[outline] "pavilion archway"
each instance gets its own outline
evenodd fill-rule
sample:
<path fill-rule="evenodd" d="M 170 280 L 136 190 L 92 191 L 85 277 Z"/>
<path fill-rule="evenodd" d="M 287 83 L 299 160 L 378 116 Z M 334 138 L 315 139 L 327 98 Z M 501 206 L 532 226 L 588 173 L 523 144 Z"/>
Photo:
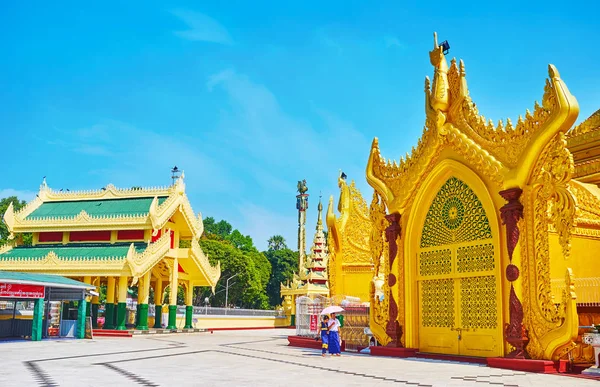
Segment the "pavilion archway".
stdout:
<path fill-rule="evenodd" d="M 416 348 L 423 352 L 485 357 L 504 356 L 503 321 L 500 232 L 497 212 L 485 183 L 471 170 L 463 164 L 450 160 L 444 160 L 427 177 L 420 189 L 411 208 L 407 224 L 405 249 L 406 279 L 406 317 L 405 336 L 406 346 Z"/>

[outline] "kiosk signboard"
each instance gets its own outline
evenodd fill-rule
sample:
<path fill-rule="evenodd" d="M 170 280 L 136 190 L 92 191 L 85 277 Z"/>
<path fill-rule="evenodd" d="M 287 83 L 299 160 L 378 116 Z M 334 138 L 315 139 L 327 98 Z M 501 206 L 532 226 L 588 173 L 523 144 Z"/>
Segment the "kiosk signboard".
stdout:
<path fill-rule="evenodd" d="M 0 298 L 13 298 L 32 299 L 45 298 L 45 287 L 38 285 L 17 284 L 9 283 L 0 283 Z"/>

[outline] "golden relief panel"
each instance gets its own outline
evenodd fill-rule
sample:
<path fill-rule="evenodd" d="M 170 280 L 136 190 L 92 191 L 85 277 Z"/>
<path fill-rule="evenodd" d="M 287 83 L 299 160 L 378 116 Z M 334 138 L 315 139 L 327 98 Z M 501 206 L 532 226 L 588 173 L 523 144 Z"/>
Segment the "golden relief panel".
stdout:
<path fill-rule="evenodd" d="M 419 247 L 423 248 L 488 239 L 492 238 L 490 225 L 484 209 L 480 201 L 472 190 L 462 181 L 453 176 L 443 185 L 433 201 L 427 214 Z"/>
<path fill-rule="evenodd" d="M 454 294 L 454 279 L 440 279 L 438 280 L 427 280 L 421 281 L 421 296 L 422 318 L 422 326 L 427 327 L 446 327 L 450 328 L 454 326 L 455 315 Z"/>
<path fill-rule="evenodd" d="M 496 281 L 495 276 L 483 276 L 479 277 L 469 277 L 460 279 L 461 313 L 461 324 L 462 328 L 477 329 L 475 328 L 486 329 L 496 329 L 498 324 L 496 288 Z"/>
<path fill-rule="evenodd" d="M 450 249 L 438 250 L 421 252 L 419 256 L 419 272 L 421 276 L 427 276 L 445 274 L 451 273 L 452 269 L 452 254 Z"/>
<path fill-rule="evenodd" d="M 487 271 L 494 270 L 495 266 L 494 257 L 494 246 L 491 242 L 486 244 L 482 244 L 471 246 L 459 247 L 457 250 L 457 272 L 461 273 L 472 272 Z"/>

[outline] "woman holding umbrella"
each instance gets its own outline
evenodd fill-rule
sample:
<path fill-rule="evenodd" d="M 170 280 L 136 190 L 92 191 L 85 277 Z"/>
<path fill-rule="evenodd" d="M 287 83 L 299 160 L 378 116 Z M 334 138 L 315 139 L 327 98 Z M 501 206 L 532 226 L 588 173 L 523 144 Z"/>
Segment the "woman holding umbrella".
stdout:
<path fill-rule="evenodd" d="M 328 344 L 330 355 L 341 356 L 341 349 L 339 331 L 340 325 L 341 325 L 339 321 L 336 317 L 336 313 L 344 311 L 341 307 L 337 306 L 331 306 L 324 309 L 321 313 L 321 315 L 325 315 L 329 314 L 332 316 L 329 320 L 328 327 L 329 333 Z"/>

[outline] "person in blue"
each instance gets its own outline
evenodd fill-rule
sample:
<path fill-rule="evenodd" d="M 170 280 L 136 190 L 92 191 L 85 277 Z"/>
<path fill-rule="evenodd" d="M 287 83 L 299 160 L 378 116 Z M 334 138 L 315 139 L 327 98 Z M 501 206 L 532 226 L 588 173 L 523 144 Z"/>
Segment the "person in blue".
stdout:
<path fill-rule="evenodd" d="M 339 321 L 336 317 L 335 313 L 332 313 L 328 324 L 329 332 L 329 339 L 328 343 L 329 351 L 332 356 L 341 356 L 341 349 L 339 331 L 340 325 L 341 325 Z"/>
<path fill-rule="evenodd" d="M 329 316 L 325 315 L 321 324 L 320 330 L 321 334 L 322 348 L 322 356 L 325 357 L 328 349 L 329 339 Z"/>

